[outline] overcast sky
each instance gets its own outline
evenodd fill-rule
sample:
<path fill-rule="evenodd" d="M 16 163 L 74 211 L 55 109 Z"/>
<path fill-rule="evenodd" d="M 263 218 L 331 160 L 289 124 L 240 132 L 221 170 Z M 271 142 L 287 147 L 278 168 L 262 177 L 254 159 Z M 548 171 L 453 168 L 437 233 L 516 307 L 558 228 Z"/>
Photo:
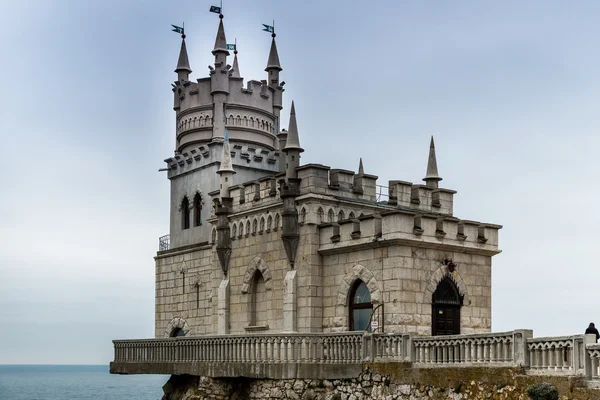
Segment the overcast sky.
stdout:
<path fill-rule="evenodd" d="M 284 103 L 285 127 L 291 99 L 295 99 L 304 163 L 317 162 L 337 168 L 356 169 L 362 156 L 366 173 L 378 175 L 381 186 L 391 179 L 419 182 L 424 177 L 430 135 L 435 134 L 441 185 L 455 190 L 455 215 L 460 218 L 501 224 L 500 245 L 503 253 L 493 258 L 493 331 L 532 328 L 536 336 L 582 333 L 590 321 L 600 322 L 598 303 L 599 180 L 598 94 L 600 90 L 599 24 L 600 1 L 377 1 L 272 1 L 225 0 L 225 29 L 229 43 L 237 36 L 241 75 L 247 79 L 264 79 L 270 36 L 260 26 L 275 19 L 283 80 L 287 81 Z M 193 79 L 207 76 L 218 22 L 217 15 L 209 13 L 210 0 L 4 1 L 0 13 L 0 255 L 0 363 L 108 363 L 112 358 L 112 339 L 153 337 L 154 310 L 154 260 L 159 236 L 168 233 L 169 182 L 158 170 L 173 152 L 175 132 L 171 89 L 181 39 L 169 27 L 184 21 Z"/>

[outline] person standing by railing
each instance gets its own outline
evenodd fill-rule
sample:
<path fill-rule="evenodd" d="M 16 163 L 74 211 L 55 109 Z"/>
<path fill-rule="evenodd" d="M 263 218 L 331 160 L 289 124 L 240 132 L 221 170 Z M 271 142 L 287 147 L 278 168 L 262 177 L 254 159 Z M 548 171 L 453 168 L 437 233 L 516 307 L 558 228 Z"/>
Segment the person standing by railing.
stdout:
<path fill-rule="evenodd" d="M 595 324 L 591 322 L 585 332 L 585 334 L 595 334 L 596 336 L 596 342 L 598 342 L 599 337 L 600 339 L 600 334 L 597 328 L 595 328 Z"/>

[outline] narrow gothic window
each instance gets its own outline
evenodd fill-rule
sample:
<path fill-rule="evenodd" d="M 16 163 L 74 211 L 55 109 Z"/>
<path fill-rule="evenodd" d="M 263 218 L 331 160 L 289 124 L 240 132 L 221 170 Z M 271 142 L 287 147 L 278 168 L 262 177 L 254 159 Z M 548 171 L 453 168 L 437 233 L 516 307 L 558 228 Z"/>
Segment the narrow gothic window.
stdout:
<path fill-rule="evenodd" d="M 212 243 L 215 244 L 216 242 L 217 232 L 216 228 L 213 228 L 212 233 Z"/>
<path fill-rule="evenodd" d="M 187 197 L 188 196 L 185 196 L 181 204 L 182 220 L 182 229 L 189 229 L 190 227 L 190 216 L 189 201 Z"/>
<path fill-rule="evenodd" d="M 354 212 L 350 212 L 349 217 L 351 219 L 355 219 L 355 215 Z"/>
<path fill-rule="evenodd" d="M 349 324 L 350 330 L 359 331 L 370 330 L 369 321 L 371 317 L 373 306 L 371 302 L 371 297 L 369 289 L 362 280 L 358 279 L 354 284 L 350 293 L 349 310 Z"/>
<path fill-rule="evenodd" d="M 274 224 L 274 230 L 278 230 L 279 228 L 280 222 L 280 218 L 279 214 L 277 214 L 275 215 Z"/>
<path fill-rule="evenodd" d="M 231 233 L 231 237 L 234 238 L 236 237 L 237 233 L 237 225 L 234 223 L 232 227 Z"/>
<path fill-rule="evenodd" d="M 253 220 L 252 230 L 252 234 L 255 235 L 257 232 L 257 228 L 258 224 L 256 219 Z"/>
<path fill-rule="evenodd" d="M 249 236 L 250 232 L 250 221 L 247 221 L 246 224 L 246 230 L 245 232 L 246 236 Z"/>
<path fill-rule="evenodd" d="M 265 226 L 265 221 L 264 217 L 261 217 L 259 228 L 259 233 L 263 233 Z"/>
<path fill-rule="evenodd" d="M 328 222 L 334 222 L 334 217 L 335 213 L 334 213 L 333 209 L 330 209 L 328 213 Z"/>
<path fill-rule="evenodd" d="M 201 215 L 202 205 L 201 198 L 200 194 L 197 193 L 194 198 L 194 226 L 200 226 L 201 224 Z"/>
<path fill-rule="evenodd" d="M 344 212 L 341 209 L 338 214 L 338 221 L 344 220 L 345 218 Z"/>
<path fill-rule="evenodd" d="M 268 319 L 267 310 L 271 303 L 267 299 L 267 294 L 264 277 L 260 271 L 256 270 L 253 277 L 250 297 L 249 312 L 250 310 L 249 326 L 265 325 Z"/>
<path fill-rule="evenodd" d="M 272 217 L 269 215 L 267 219 L 267 231 L 270 231 L 272 227 Z"/>
<path fill-rule="evenodd" d="M 319 224 L 320 223 L 326 222 L 324 220 L 324 212 L 322 208 L 319 208 L 317 212 Z"/>

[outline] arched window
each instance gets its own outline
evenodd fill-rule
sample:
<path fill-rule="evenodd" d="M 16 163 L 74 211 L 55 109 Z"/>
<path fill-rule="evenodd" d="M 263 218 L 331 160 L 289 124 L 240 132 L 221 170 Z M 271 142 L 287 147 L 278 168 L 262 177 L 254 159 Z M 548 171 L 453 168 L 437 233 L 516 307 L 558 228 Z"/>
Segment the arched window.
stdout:
<path fill-rule="evenodd" d="M 264 217 L 261 217 L 260 222 L 259 229 L 259 233 L 263 234 L 265 227 L 265 221 Z"/>
<path fill-rule="evenodd" d="M 307 213 L 305 208 L 304 207 L 301 209 L 300 216 L 300 221 L 301 223 L 305 223 L 306 221 L 306 215 Z"/>
<path fill-rule="evenodd" d="M 239 115 L 237 115 L 236 120 L 236 124 L 239 126 L 241 126 L 241 116 Z"/>
<path fill-rule="evenodd" d="M 170 336 L 171 337 L 178 337 L 185 336 L 185 332 L 180 328 L 175 328 L 171 331 Z"/>
<path fill-rule="evenodd" d="M 354 212 L 350 212 L 349 217 L 349 219 L 355 219 L 355 215 Z"/>
<path fill-rule="evenodd" d="M 334 223 L 335 214 L 333 210 L 334 209 L 330 209 L 328 212 L 328 222 L 332 223 L 333 221 Z"/>
<path fill-rule="evenodd" d="M 249 326 L 263 326 L 267 324 L 268 318 L 267 306 L 270 304 L 267 297 L 267 292 L 264 278 L 262 274 L 259 270 L 256 270 L 253 277 L 250 293 L 249 316 Z"/>
<path fill-rule="evenodd" d="M 246 223 L 246 227 L 245 234 L 247 236 L 249 236 L 250 232 L 250 223 L 249 219 Z"/>
<path fill-rule="evenodd" d="M 256 219 L 254 219 L 252 225 L 252 234 L 255 235 L 257 233 L 258 223 Z"/>
<path fill-rule="evenodd" d="M 445 277 L 438 285 L 436 290 L 432 296 L 432 335 L 451 335 L 460 334 L 460 310 L 463 302 L 463 298 L 453 280 L 449 277 Z"/>
<path fill-rule="evenodd" d="M 238 230 L 239 236 L 237 237 L 241 238 L 243 236 L 244 232 L 244 226 L 243 222 L 240 222 L 239 224 L 239 228 Z"/>
<path fill-rule="evenodd" d="M 237 235 L 237 225 L 234 223 L 231 228 L 231 238 L 235 238 Z"/>
<path fill-rule="evenodd" d="M 215 244 L 216 242 L 217 235 L 217 231 L 216 228 L 213 228 L 212 231 L 211 240 L 212 238 L 212 243 Z"/>
<path fill-rule="evenodd" d="M 351 331 L 359 331 L 370 330 L 369 322 L 373 308 L 370 292 L 366 285 L 362 280 L 358 279 L 354 284 L 350 292 L 349 307 L 349 326 Z"/>
<path fill-rule="evenodd" d="M 201 216 L 202 204 L 201 197 L 199 193 L 197 193 L 194 198 L 194 226 L 200 226 L 201 224 Z"/>
<path fill-rule="evenodd" d="M 272 217 L 270 214 L 267 219 L 267 231 L 270 231 L 272 228 Z"/>
<path fill-rule="evenodd" d="M 279 228 L 280 222 L 280 218 L 279 214 L 276 214 L 274 220 L 274 230 L 278 230 Z"/>
<path fill-rule="evenodd" d="M 317 212 L 318 220 L 319 223 L 323 223 L 324 221 L 324 212 L 322 208 L 320 206 Z"/>
<path fill-rule="evenodd" d="M 191 228 L 190 227 L 190 216 L 189 201 L 187 197 L 188 196 L 185 196 L 182 201 L 181 205 L 182 221 L 182 228 L 183 230 Z"/>
<path fill-rule="evenodd" d="M 248 127 L 249 125 L 249 121 L 247 116 L 244 116 L 244 126 Z"/>
<path fill-rule="evenodd" d="M 340 210 L 338 214 L 338 221 L 344 220 L 345 218 L 345 216 L 343 210 Z"/>

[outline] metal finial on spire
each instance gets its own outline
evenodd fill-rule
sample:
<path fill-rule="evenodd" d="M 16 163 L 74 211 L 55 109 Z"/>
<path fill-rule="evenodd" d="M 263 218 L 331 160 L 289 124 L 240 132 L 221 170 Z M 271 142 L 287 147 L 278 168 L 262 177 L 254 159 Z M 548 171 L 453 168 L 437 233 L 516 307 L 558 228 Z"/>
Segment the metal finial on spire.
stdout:
<path fill-rule="evenodd" d="M 434 139 L 432 135 L 431 137 L 429 153 L 427 168 L 426 177 L 422 179 L 426 182 L 427 186 L 438 188 L 438 182 L 442 180 L 438 173 L 437 162 L 436 157 Z"/>

